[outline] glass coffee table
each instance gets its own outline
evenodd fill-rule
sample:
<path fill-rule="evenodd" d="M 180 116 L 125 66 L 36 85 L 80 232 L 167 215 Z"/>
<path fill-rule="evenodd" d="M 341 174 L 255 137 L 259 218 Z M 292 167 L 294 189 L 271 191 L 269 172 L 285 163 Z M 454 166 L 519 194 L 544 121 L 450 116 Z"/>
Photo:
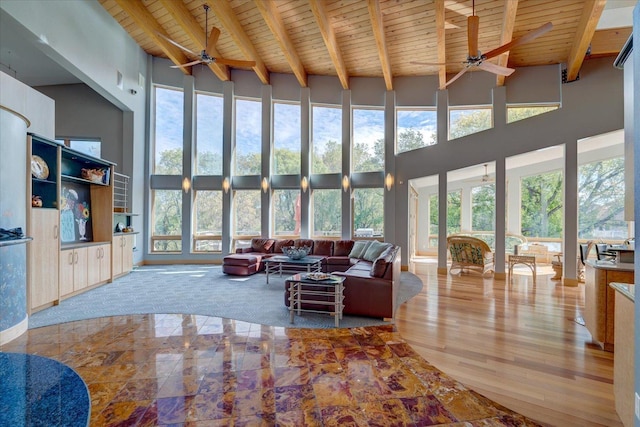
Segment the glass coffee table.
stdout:
<path fill-rule="evenodd" d="M 283 255 L 277 255 L 264 259 L 266 274 L 266 283 L 269 284 L 269 274 L 279 273 L 281 277 L 283 272 L 288 273 L 299 273 L 297 272 L 317 273 L 321 272 L 321 262 L 326 257 L 309 255 L 303 258 L 295 260 Z"/>
<path fill-rule="evenodd" d="M 339 327 L 339 322 L 342 318 L 344 306 L 344 285 L 345 277 L 321 273 L 298 273 L 286 279 L 286 286 L 288 293 L 290 319 L 290 323 L 294 324 L 294 319 L 296 312 L 299 316 L 303 312 L 325 313 L 334 316 L 335 322 L 335 327 Z M 331 307 L 333 311 L 305 308 L 301 308 L 304 303 L 316 306 L 324 306 Z"/>

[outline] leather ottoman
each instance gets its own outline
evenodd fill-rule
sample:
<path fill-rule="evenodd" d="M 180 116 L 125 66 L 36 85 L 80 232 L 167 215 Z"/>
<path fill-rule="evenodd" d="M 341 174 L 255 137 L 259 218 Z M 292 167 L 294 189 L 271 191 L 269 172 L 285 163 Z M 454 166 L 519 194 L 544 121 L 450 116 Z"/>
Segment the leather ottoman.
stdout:
<path fill-rule="evenodd" d="M 248 254 L 231 254 L 223 258 L 222 272 L 226 274 L 245 276 L 254 274 L 259 271 L 261 256 L 259 256 Z"/>

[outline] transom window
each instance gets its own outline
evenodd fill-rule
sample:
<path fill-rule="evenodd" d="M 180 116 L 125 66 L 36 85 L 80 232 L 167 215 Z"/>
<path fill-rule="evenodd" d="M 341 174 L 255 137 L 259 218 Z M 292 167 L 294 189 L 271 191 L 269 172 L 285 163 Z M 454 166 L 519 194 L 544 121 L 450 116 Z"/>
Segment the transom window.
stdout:
<path fill-rule="evenodd" d="M 437 125 L 436 109 L 417 109 L 399 108 L 396 112 L 396 152 L 400 153 L 436 144 L 437 140 L 437 135 L 436 131 Z"/>
<path fill-rule="evenodd" d="M 489 129 L 493 126 L 492 111 L 492 107 L 457 107 L 449 109 L 449 140 L 451 140 Z"/>

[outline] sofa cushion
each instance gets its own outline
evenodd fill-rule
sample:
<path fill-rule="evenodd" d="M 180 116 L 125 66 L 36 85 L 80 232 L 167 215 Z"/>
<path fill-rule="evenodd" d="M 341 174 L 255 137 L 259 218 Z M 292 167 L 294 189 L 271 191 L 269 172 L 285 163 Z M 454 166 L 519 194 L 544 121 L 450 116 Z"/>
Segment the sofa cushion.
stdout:
<path fill-rule="evenodd" d="M 333 256 L 334 242 L 331 240 L 315 240 L 312 255 L 328 256 Z"/>
<path fill-rule="evenodd" d="M 352 249 L 348 256 L 351 258 L 362 259 L 363 256 L 367 249 L 371 243 L 371 241 L 355 241 Z"/>
<path fill-rule="evenodd" d="M 311 253 L 313 253 L 314 247 L 314 240 L 312 239 L 296 239 L 294 242 L 294 246 L 297 247 L 308 247 L 311 249 Z"/>
<path fill-rule="evenodd" d="M 252 252 L 270 253 L 272 249 L 275 242 L 273 239 L 253 238 L 251 241 L 251 246 Z"/>
<path fill-rule="evenodd" d="M 282 250 L 283 247 L 292 246 L 294 245 L 294 240 L 290 239 L 279 239 L 275 241 L 274 248 L 274 253 L 280 255 L 283 253 Z"/>
<path fill-rule="evenodd" d="M 388 248 L 392 245 L 388 243 L 383 243 L 373 240 L 371 243 L 361 257 L 361 258 L 371 262 L 373 262 Z"/>
<path fill-rule="evenodd" d="M 371 276 L 380 278 L 384 277 L 390 264 L 392 263 L 395 255 L 396 249 L 392 246 L 388 247 L 390 248 L 385 249 L 381 255 L 373 262 L 370 273 Z"/>
<path fill-rule="evenodd" d="M 354 240 L 338 240 L 334 242 L 334 247 L 333 256 L 349 256 L 350 253 L 354 245 Z"/>

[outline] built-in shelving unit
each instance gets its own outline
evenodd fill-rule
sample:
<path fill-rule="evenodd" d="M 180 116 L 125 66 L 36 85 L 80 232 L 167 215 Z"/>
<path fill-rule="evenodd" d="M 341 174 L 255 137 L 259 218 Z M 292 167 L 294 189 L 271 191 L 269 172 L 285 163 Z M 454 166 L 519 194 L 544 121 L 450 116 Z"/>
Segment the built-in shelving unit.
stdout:
<path fill-rule="evenodd" d="M 34 240 L 29 249 L 29 310 L 33 311 L 57 304 L 61 299 L 111 281 L 113 277 L 112 264 L 114 240 L 113 229 L 113 163 L 77 151 L 53 141 L 34 134 L 29 134 L 27 147 L 32 166 L 30 185 L 32 204 L 28 217 L 28 231 Z M 119 265 L 128 253 L 118 248 Z"/>

